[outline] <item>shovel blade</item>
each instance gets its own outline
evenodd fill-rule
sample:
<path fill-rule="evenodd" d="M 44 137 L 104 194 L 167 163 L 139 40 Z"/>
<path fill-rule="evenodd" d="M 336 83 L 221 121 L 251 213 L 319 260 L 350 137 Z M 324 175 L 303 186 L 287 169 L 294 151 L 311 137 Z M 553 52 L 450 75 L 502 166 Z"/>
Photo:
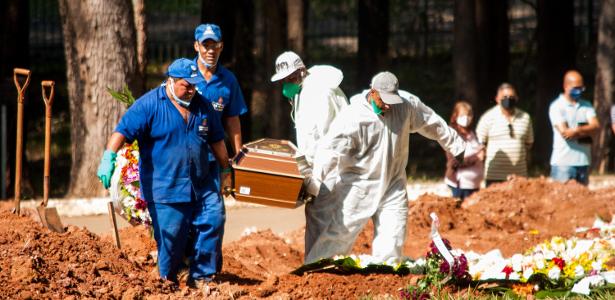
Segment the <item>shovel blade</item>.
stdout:
<path fill-rule="evenodd" d="M 65 232 L 64 227 L 62 223 L 56 208 L 54 207 L 49 208 L 45 207 L 38 206 L 37 210 L 41 223 L 46 227 L 54 232 L 63 233 Z"/>

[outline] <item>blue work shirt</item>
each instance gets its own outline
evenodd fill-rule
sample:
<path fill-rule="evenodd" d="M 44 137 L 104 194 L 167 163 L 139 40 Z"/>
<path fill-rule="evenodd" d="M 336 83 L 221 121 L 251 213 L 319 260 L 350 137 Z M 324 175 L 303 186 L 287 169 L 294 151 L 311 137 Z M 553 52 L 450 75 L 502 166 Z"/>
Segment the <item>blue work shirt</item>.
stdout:
<path fill-rule="evenodd" d="M 219 116 L 222 121 L 223 118 L 239 116 L 246 113 L 247 109 L 241 89 L 236 78 L 233 73 L 221 65 L 218 65 L 215 72 L 212 76 L 209 81 L 206 80 L 196 85 L 196 90 L 201 96 L 212 104 L 214 110 Z M 193 61 L 198 65 L 198 55 Z M 216 159 L 210 154 L 210 161 L 214 161 Z M 202 73 L 198 72 L 199 75 L 204 78 Z"/>
<path fill-rule="evenodd" d="M 171 203 L 190 202 L 192 190 L 196 193 L 197 200 L 204 191 L 208 180 L 213 180 L 208 171 L 209 165 L 208 156 L 210 152 L 208 144 L 217 142 L 224 138 L 224 132 L 218 114 L 214 113 L 211 105 L 201 100 L 198 94 L 194 96 L 189 107 L 190 115 L 186 123 L 178 110 L 167 96 L 164 85 L 150 91 L 141 97 L 129 108 L 116 127 L 115 131 L 125 136 L 128 141 L 138 140 L 140 157 L 139 168 L 141 189 L 144 199 L 149 202 L 164 203 Z"/>

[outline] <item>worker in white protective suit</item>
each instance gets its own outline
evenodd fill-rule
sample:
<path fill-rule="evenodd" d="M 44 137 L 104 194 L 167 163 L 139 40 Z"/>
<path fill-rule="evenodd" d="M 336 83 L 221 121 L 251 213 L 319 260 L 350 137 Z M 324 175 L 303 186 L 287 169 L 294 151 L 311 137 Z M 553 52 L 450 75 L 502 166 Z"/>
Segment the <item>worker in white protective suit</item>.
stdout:
<path fill-rule="evenodd" d="M 282 93 L 290 102 L 292 106 L 292 118 L 295 124 L 298 153 L 297 160 L 300 171 L 305 176 L 311 176 L 311 167 L 315 156 L 316 146 L 318 142 L 329 130 L 331 123 L 342 109 L 348 105 L 348 100 L 339 86 L 343 78 L 343 74 L 339 69 L 325 65 L 318 65 L 307 69 L 299 56 L 290 50 L 278 56 L 275 67 L 277 72 L 271 77 L 271 82 L 282 81 Z M 325 190 L 315 199 L 306 203 L 305 208 L 306 220 L 305 243 L 305 255 L 307 256 L 315 240 L 330 221 L 334 210 L 330 207 L 335 203 L 327 200 L 328 194 Z"/>
<path fill-rule="evenodd" d="M 465 143 L 445 121 L 415 96 L 407 92 L 398 90 L 399 83 L 395 75 L 389 72 L 381 72 L 372 79 L 370 90 L 366 90 L 350 99 L 350 106 L 341 112 L 331 125 L 328 134 L 319 142 L 314 163 L 312 177 L 305 181 L 310 193 L 316 194 L 327 190 L 330 199 L 338 205 L 332 220 L 315 242 L 305 260 L 309 263 L 334 256 L 348 254 L 352 247 L 357 236 L 371 217 L 374 225 L 374 239 L 372 245 L 372 255 L 376 261 L 393 263 L 400 260 L 406 232 L 406 224 L 408 211 L 406 186 L 407 178 L 405 170 L 408 158 L 410 133 L 417 132 L 430 139 L 435 140 L 446 150 L 458 158 L 463 157 Z"/>

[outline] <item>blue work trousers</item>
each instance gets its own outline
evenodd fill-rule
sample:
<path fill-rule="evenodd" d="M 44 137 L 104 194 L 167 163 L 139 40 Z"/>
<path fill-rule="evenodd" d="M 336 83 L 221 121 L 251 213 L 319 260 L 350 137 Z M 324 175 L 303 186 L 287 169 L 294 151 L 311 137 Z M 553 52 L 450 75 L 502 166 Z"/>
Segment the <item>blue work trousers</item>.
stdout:
<path fill-rule="evenodd" d="M 213 179 L 216 188 L 220 193 L 220 166 L 217 160 L 213 160 L 215 161 L 209 161 L 209 174 Z"/>
<path fill-rule="evenodd" d="M 206 279 L 221 270 L 222 264 L 222 254 L 221 249 L 224 231 L 225 217 L 225 210 L 223 200 L 211 181 L 210 187 L 197 198 L 194 194 L 192 201 L 187 203 L 148 203 L 148 207 L 152 220 L 152 225 L 158 249 L 158 269 L 161 278 L 177 282 L 177 273 L 187 246 L 192 248 L 190 262 L 190 277 L 195 280 Z M 194 239 L 188 244 L 190 232 Z"/>

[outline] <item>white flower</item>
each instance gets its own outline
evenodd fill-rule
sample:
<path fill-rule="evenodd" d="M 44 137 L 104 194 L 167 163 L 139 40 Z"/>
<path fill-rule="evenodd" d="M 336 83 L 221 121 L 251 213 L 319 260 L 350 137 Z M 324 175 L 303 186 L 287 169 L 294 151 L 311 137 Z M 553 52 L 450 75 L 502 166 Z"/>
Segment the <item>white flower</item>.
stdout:
<path fill-rule="evenodd" d="M 550 279 L 557 280 L 559 279 L 561 272 L 561 271 L 558 266 L 553 266 L 548 272 L 548 276 Z"/>
<path fill-rule="evenodd" d="M 550 260 L 556 257 L 557 257 L 556 253 L 553 251 L 548 250 L 543 253 L 545 259 L 546 259 Z"/>
<path fill-rule="evenodd" d="M 584 276 L 585 273 L 583 267 L 581 265 L 577 265 L 575 268 L 575 278 L 578 278 Z"/>
<path fill-rule="evenodd" d="M 542 259 L 539 259 L 535 260 L 535 265 L 537 269 L 544 269 L 545 267 L 545 261 Z"/>
<path fill-rule="evenodd" d="M 600 259 L 595 261 L 591 263 L 592 270 L 600 271 L 602 268 L 602 260 L 601 261 Z"/>
<path fill-rule="evenodd" d="M 516 254 L 512 256 L 511 261 L 512 267 L 515 272 L 519 272 L 522 270 L 522 266 L 523 256 L 520 254 Z"/>
<path fill-rule="evenodd" d="M 534 274 L 534 272 L 533 268 L 529 267 L 527 268 L 523 271 L 523 278 L 528 279 Z"/>

